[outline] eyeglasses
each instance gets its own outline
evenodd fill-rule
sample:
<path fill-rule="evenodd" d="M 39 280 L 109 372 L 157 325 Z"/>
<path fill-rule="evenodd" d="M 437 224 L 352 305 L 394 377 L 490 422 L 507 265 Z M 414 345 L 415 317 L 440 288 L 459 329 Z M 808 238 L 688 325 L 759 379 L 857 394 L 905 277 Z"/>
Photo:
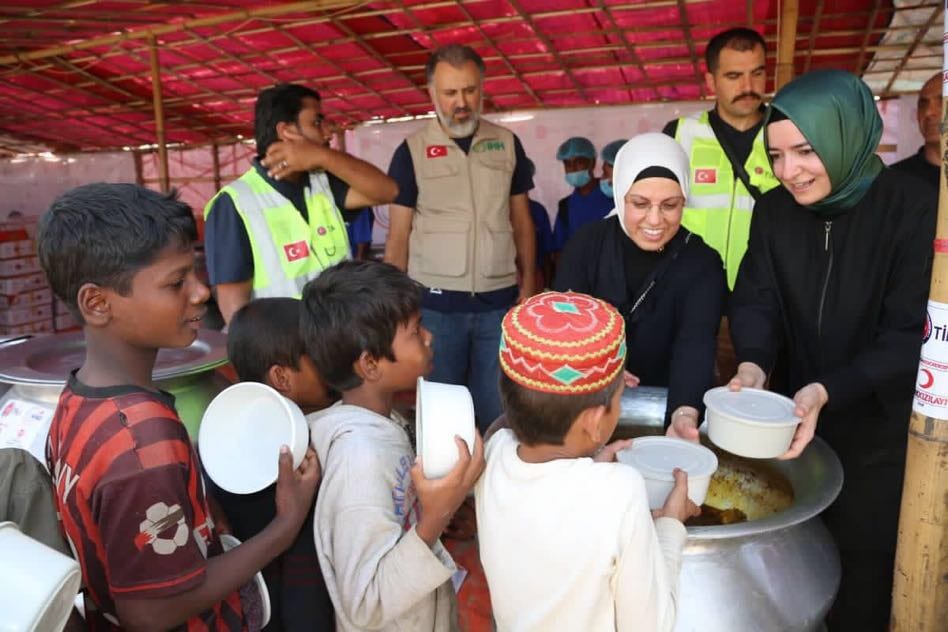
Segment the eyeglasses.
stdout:
<path fill-rule="evenodd" d="M 661 214 L 670 214 L 678 212 L 684 207 L 685 199 L 680 197 L 667 199 L 660 202 L 653 202 L 646 198 L 635 196 L 627 196 L 623 199 L 626 205 L 630 205 L 637 211 L 647 214 L 652 208 L 657 208 Z"/>

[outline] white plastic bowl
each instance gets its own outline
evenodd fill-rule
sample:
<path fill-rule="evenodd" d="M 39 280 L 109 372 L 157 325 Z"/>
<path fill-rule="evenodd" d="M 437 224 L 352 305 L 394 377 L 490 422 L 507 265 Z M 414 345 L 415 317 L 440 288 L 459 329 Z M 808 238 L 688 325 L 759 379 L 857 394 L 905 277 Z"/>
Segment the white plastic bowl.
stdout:
<path fill-rule="evenodd" d="M 291 450 L 294 467 L 298 467 L 304 458 L 309 443 L 309 429 L 304 415 L 297 405 L 267 385 L 253 382 L 244 382 L 230 386 L 215 397 L 205 411 L 200 425 L 198 444 L 204 469 L 213 481 L 224 490 L 238 494 L 250 494 L 261 490 L 277 481 L 279 452 L 281 445 L 287 445 Z"/>
<path fill-rule="evenodd" d="M 422 464 L 425 477 L 430 479 L 441 478 L 450 472 L 458 462 L 458 450 L 454 439 L 455 435 L 460 436 L 466 442 L 472 456 L 475 444 L 475 417 L 472 399 L 469 390 L 464 386 L 431 382 L 419 377 L 417 383 L 415 417 L 416 441 L 416 451 L 422 458 Z"/>
<path fill-rule="evenodd" d="M 734 392 L 725 387 L 719 387 L 707 391 L 703 399 L 707 409 L 706 415 L 710 440 L 719 447 L 738 456 L 753 458 L 774 458 L 786 452 L 801 420 L 794 415 L 795 403 L 783 395 L 760 389 L 744 388 Z"/>
<path fill-rule="evenodd" d="M 634 439 L 631 447 L 617 453 L 617 461 L 636 468 L 644 479 L 650 509 L 659 509 L 663 507 L 674 486 L 674 468 L 680 468 L 688 473 L 688 498 L 698 506 L 704 502 L 711 478 L 718 466 L 717 457 L 711 450 L 699 444 L 676 438 L 657 436 Z"/>
<path fill-rule="evenodd" d="M 261 572 L 257 572 L 254 577 L 253 580 L 260 595 L 262 615 L 262 621 L 259 627 L 263 628 L 269 623 L 271 616 L 271 605 L 267 586 Z M 227 534 L 222 534 L 219 536 L 222 547 L 225 552 L 229 551 L 243 543 L 233 535 Z"/>
<path fill-rule="evenodd" d="M 61 631 L 69 616 L 80 587 L 81 575 L 78 563 L 69 557 L 22 533 L 14 522 L 0 522 L 0 605 L 0 630 L 28 630 Z"/>

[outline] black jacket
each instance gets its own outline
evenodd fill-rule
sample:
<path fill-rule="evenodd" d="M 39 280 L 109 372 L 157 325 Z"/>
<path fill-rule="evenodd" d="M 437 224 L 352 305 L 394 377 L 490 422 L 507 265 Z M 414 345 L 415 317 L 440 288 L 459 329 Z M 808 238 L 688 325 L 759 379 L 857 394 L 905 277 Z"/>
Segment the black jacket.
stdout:
<path fill-rule="evenodd" d="M 862 200 L 851 210 L 829 219 L 798 205 L 782 186 L 765 194 L 755 207 L 748 246 L 730 304 L 731 333 L 739 361 L 750 360 L 769 370 L 773 365 L 778 340 L 785 340 L 789 365 L 789 395 L 810 382 L 822 382 L 830 397 L 818 427 L 832 441 L 857 439 L 853 430 L 872 421 L 881 425 L 869 431 L 861 427 L 858 439 L 866 445 L 887 445 L 891 439 L 904 442 L 919 355 L 931 272 L 936 200 L 929 189 L 911 186 L 900 174 L 886 169 L 880 174 Z M 855 410 L 864 411 L 870 418 L 848 419 Z"/>
<path fill-rule="evenodd" d="M 739 361 L 751 360 L 768 371 L 773 364 L 779 340 L 784 341 L 789 372 L 787 396 L 810 382 L 822 382 L 830 397 L 819 418 L 817 432 L 835 449 L 843 465 L 845 480 L 840 497 L 822 516 L 842 551 L 884 551 L 891 563 L 895 548 L 908 425 L 922 339 L 933 254 L 936 199 L 930 188 L 885 168 L 856 207 L 829 220 L 797 204 L 783 186 L 766 193 L 755 206 L 748 246 L 730 303 L 731 334 Z"/>
<path fill-rule="evenodd" d="M 641 379 L 641 385 L 669 387 L 666 416 L 682 405 L 690 405 L 703 412 L 702 396 L 713 383 L 717 332 L 726 291 L 726 281 L 720 256 L 697 236 L 682 227 L 665 248 L 666 254 L 634 296 L 629 294 L 626 282 L 623 249 L 629 238 L 622 230 L 616 216 L 585 225 L 567 243 L 559 261 L 553 288 L 560 291 L 571 290 L 586 293 L 609 302 L 623 314 L 626 322 L 628 347 L 626 368 Z M 635 306 L 644 293 L 645 297 Z"/>

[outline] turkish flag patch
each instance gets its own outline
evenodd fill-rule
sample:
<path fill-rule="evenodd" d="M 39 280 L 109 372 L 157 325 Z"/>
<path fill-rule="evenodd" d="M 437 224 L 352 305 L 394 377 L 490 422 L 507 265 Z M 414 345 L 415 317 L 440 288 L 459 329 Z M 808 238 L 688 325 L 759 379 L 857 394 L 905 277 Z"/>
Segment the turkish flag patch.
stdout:
<path fill-rule="evenodd" d="M 713 168 L 701 168 L 695 169 L 694 176 L 694 182 L 702 184 L 714 184 L 717 180 L 717 169 Z"/>
<path fill-rule="evenodd" d="M 305 240 L 301 240 L 290 244 L 286 244 L 283 246 L 288 262 L 292 262 L 298 260 L 306 258 L 308 256 L 309 252 L 307 244 Z"/>
<path fill-rule="evenodd" d="M 445 157 L 447 154 L 447 145 L 431 145 L 426 147 L 426 158 L 434 158 Z"/>

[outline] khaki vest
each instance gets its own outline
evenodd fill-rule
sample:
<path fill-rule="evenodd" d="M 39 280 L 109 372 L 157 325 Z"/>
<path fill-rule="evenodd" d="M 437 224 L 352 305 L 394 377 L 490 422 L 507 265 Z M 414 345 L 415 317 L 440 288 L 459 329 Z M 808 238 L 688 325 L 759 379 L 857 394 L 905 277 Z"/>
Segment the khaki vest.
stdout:
<path fill-rule="evenodd" d="M 442 129 L 437 119 L 433 120 L 406 139 L 413 162 L 418 191 L 409 246 L 408 275 L 427 287 L 476 293 L 502 289 L 516 284 L 515 250 L 509 205 L 511 181 L 515 165 L 514 136 L 510 131 L 481 119 L 467 156 Z"/>
<path fill-rule="evenodd" d="M 739 266 L 747 247 L 751 218 L 755 200 L 735 173 L 708 120 L 708 111 L 696 115 L 679 119 L 675 139 L 682 145 L 689 157 L 691 173 L 689 202 L 683 213 L 682 224 L 691 231 L 701 236 L 706 243 L 719 252 L 724 262 L 729 286 L 733 290 Z M 755 138 L 751 152 L 744 165 L 752 184 L 763 193 L 780 184 L 772 172 L 763 142 L 763 128 Z"/>
<path fill-rule="evenodd" d="M 205 207 L 204 216 L 206 221 L 218 195 L 229 194 L 243 223 L 251 246 L 254 270 L 251 298 L 274 297 L 300 297 L 304 285 L 329 266 L 350 257 L 350 248 L 344 221 L 334 202 L 327 175 L 323 172 L 311 172 L 305 196 L 308 220 L 304 220 L 297 208 L 285 197 L 274 189 L 259 173 L 255 167 L 251 167 L 245 174 L 222 189 Z"/>

